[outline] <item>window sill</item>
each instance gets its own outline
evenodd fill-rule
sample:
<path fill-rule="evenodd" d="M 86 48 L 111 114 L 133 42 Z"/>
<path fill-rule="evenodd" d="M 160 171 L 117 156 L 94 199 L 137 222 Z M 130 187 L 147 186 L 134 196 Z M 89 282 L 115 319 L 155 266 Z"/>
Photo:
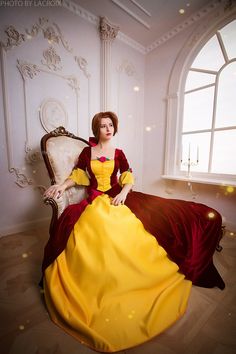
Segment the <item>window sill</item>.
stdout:
<path fill-rule="evenodd" d="M 199 183 L 203 184 L 212 185 L 229 186 L 236 187 L 236 181 L 211 179 L 196 177 L 179 176 L 171 175 L 162 175 L 161 177 L 164 179 L 182 181 L 194 183 Z"/>

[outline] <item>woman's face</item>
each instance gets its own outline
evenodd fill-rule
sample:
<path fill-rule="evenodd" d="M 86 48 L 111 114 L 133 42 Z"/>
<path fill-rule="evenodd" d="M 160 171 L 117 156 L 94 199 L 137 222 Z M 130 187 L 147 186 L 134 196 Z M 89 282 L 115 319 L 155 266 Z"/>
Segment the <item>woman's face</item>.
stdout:
<path fill-rule="evenodd" d="M 102 118 L 100 123 L 99 140 L 102 141 L 106 141 L 111 139 L 114 134 L 114 128 L 112 120 L 109 118 Z"/>

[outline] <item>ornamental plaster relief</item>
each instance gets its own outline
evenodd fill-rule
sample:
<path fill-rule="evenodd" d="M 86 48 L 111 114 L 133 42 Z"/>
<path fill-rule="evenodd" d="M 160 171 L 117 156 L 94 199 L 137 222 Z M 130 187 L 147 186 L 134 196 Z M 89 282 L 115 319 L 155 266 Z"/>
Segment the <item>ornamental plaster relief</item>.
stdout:
<path fill-rule="evenodd" d="M 21 74 L 22 78 L 24 81 L 28 78 L 33 79 L 40 71 L 40 70 L 36 64 L 29 63 L 25 61 L 20 61 L 22 60 L 17 59 L 17 67 L 18 69 Z"/>
<path fill-rule="evenodd" d="M 45 99 L 42 103 L 40 107 L 40 120 L 42 125 L 46 131 L 47 132 L 49 132 L 56 129 L 57 127 L 62 126 L 66 128 L 67 128 L 68 121 L 68 117 L 66 109 L 63 104 L 63 103 L 55 99 L 51 98 L 47 99 Z"/>
<path fill-rule="evenodd" d="M 124 72 L 128 75 L 126 76 L 134 76 L 136 75 L 136 71 L 134 66 L 130 61 L 126 60 L 124 60 L 118 67 L 117 69 L 119 73 Z"/>
<path fill-rule="evenodd" d="M 47 67 L 51 70 L 57 71 L 58 70 L 62 70 L 61 59 L 59 55 L 57 54 L 55 49 L 51 46 L 49 48 L 44 51 L 43 52 L 43 56 L 45 60 L 41 60 L 41 63 L 45 66 Z"/>
<path fill-rule="evenodd" d="M 102 41 L 113 41 L 116 37 L 118 33 L 119 29 L 119 27 L 114 25 L 115 24 L 110 23 L 108 19 L 105 17 L 101 17 L 99 30 Z"/>
<path fill-rule="evenodd" d="M 88 70 L 88 64 L 86 59 L 80 56 L 73 54 L 74 50 L 65 39 L 59 27 L 56 23 L 50 23 L 48 19 L 44 18 L 39 18 L 37 22 L 29 29 L 25 29 L 23 32 L 16 29 L 14 25 L 9 25 L 5 31 L 7 37 L 4 41 L 0 40 L 0 47 L 2 67 L 4 110 L 4 116 L 5 120 L 7 149 L 8 167 L 9 172 L 15 175 L 15 183 L 22 188 L 29 186 L 35 186 L 42 191 L 46 188 L 35 184 L 33 179 L 27 176 L 26 167 L 19 168 L 16 164 L 14 157 L 14 150 L 12 132 L 12 119 L 10 109 L 10 103 L 8 85 L 9 87 L 9 80 L 7 67 L 8 61 L 7 55 L 11 50 L 15 50 L 22 44 L 35 39 L 41 34 L 50 46 L 42 52 L 43 59 L 41 61 L 42 66 L 24 60 L 16 59 L 16 66 L 20 73 L 23 81 L 24 111 L 24 123 L 26 140 L 24 148 L 25 154 L 25 160 L 28 166 L 32 166 L 42 160 L 41 154 L 40 150 L 32 147 L 32 136 L 30 136 L 32 120 L 32 114 L 29 116 L 29 108 L 31 100 L 30 93 L 34 79 L 43 73 L 44 74 L 54 75 L 62 79 L 71 89 L 74 95 L 74 101 L 76 114 L 77 132 L 78 134 L 78 116 L 80 81 L 75 75 L 63 75 L 61 72 L 63 68 L 62 58 L 58 54 L 53 45 L 58 45 L 63 47 L 69 55 L 72 55 L 75 63 L 83 74 L 87 81 L 87 87 L 85 86 L 88 105 L 87 107 L 88 115 L 90 117 L 90 87 L 89 80 L 91 76 Z M 68 122 L 68 113 L 62 102 L 56 98 L 46 98 L 37 109 L 39 120 L 44 130 L 49 131 L 54 129 L 59 125 L 67 126 Z M 30 174 L 34 174 L 35 169 L 30 171 Z"/>

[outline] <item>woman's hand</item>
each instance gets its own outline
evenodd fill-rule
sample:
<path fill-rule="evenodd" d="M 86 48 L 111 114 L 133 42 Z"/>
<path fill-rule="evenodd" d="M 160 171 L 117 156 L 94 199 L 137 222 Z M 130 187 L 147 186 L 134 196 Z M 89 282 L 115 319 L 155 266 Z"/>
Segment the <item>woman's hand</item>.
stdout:
<path fill-rule="evenodd" d="M 64 192 L 66 188 L 66 186 L 64 184 L 60 185 L 56 185 L 58 184 L 50 186 L 46 191 L 45 191 L 43 196 L 46 197 L 57 199 L 61 197 L 61 196 Z"/>
<path fill-rule="evenodd" d="M 125 204 L 123 203 L 125 202 L 127 195 L 128 194 L 123 191 L 122 191 L 114 197 L 111 202 L 112 205 L 117 206 L 121 204 Z"/>
<path fill-rule="evenodd" d="M 49 187 L 45 192 L 43 196 L 46 197 L 57 199 L 60 198 L 66 189 L 74 186 L 75 184 L 75 182 L 71 179 L 69 178 L 65 180 L 64 183 L 60 184 L 61 185 L 56 184 Z"/>
<path fill-rule="evenodd" d="M 124 204 L 127 196 L 132 187 L 132 184 L 125 184 L 122 189 L 120 193 L 118 194 L 112 199 L 111 204 L 117 206 L 121 204 Z"/>

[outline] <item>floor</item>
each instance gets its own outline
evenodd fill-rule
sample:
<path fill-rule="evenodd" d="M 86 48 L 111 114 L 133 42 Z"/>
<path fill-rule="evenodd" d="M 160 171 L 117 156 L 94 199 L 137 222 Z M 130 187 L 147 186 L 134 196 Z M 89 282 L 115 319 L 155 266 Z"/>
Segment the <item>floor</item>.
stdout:
<path fill-rule="evenodd" d="M 0 238 L 0 272 L 1 276 L 0 289 L 0 354 L 92 354 L 96 352 L 82 345 L 51 322 L 43 302 L 43 295 L 38 286 L 43 249 L 47 239 L 47 228 L 43 228 Z M 221 242 L 224 250 L 215 253 L 214 262 L 223 278 L 227 287 L 222 291 L 217 288 L 207 289 L 193 286 L 186 315 L 165 332 L 147 343 L 134 348 L 119 352 L 119 354 L 188 354 L 236 354 L 236 234 L 227 230 Z"/>

